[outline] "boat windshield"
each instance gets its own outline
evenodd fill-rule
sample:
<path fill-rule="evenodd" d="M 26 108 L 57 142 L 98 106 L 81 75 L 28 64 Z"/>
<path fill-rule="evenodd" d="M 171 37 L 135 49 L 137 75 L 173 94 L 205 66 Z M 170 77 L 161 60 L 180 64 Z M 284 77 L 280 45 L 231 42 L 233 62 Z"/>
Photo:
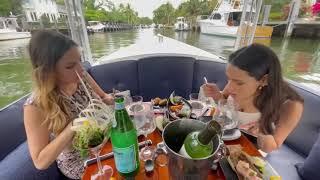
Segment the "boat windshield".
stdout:
<path fill-rule="evenodd" d="M 227 21 L 229 26 L 238 26 L 240 25 L 242 12 L 233 12 L 228 14 L 230 15 L 225 17 L 228 17 L 228 20 Z"/>
<path fill-rule="evenodd" d="M 98 25 L 99 23 L 99 21 L 88 21 L 88 24 L 91 26 Z"/>
<path fill-rule="evenodd" d="M 217 13 L 213 13 L 210 17 L 210 19 L 215 20 L 220 20 L 222 18 L 221 14 Z"/>
<path fill-rule="evenodd" d="M 184 21 L 184 18 L 183 17 L 179 17 L 178 16 L 177 21 Z"/>

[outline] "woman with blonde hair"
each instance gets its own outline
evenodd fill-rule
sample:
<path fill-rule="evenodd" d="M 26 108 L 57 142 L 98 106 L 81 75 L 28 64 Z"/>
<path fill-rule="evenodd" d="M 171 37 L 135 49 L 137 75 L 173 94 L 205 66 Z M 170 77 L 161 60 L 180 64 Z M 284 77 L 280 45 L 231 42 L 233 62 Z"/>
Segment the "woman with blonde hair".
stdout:
<path fill-rule="evenodd" d="M 52 31 L 43 30 L 36 33 L 32 36 L 29 46 L 29 52 L 33 69 L 33 92 L 24 104 L 24 122 L 26 131 L 29 150 L 35 167 L 40 170 L 48 168 L 56 160 L 58 167 L 65 176 L 72 179 L 80 179 L 84 170 L 82 160 L 78 152 L 72 148 L 72 140 L 75 133 L 70 129 L 72 120 L 76 118 L 81 110 L 88 105 L 90 99 L 85 92 L 85 88 L 81 84 L 78 75 L 82 78 L 89 89 L 92 97 L 101 98 L 105 103 L 110 104 L 113 102 L 112 96 L 106 94 L 83 68 L 81 64 L 81 57 L 78 45 L 74 41 L 60 33 Z"/>

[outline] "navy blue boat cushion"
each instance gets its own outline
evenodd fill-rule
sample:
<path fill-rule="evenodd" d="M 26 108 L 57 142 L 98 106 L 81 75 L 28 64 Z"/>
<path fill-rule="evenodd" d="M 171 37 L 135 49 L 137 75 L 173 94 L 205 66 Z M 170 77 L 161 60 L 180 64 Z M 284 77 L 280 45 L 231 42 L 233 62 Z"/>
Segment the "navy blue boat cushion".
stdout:
<path fill-rule="evenodd" d="M 48 169 L 44 170 L 37 170 L 34 165 L 29 153 L 27 142 L 24 142 L 3 159 L 0 163 L 0 179 L 3 180 L 55 180 L 62 179 L 62 175 L 57 167 L 55 161 Z"/>
<path fill-rule="evenodd" d="M 193 87 L 192 92 L 199 92 L 200 85 L 201 86 L 204 82 L 203 78 L 204 76 L 207 78 L 208 82 L 216 83 L 221 90 L 223 89 L 227 82 L 226 74 L 225 73 L 226 63 L 215 62 L 211 61 L 201 60 L 197 60 L 195 63 L 194 68 Z"/>
<path fill-rule="evenodd" d="M 157 97 L 165 98 L 169 96 L 172 91 L 175 91 L 176 95 L 182 96 L 186 98 L 190 94 L 192 89 L 193 73 L 193 68 L 195 59 L 190 57 L 167 57 L 152 57 L 140 59 L 138 62 L 139 85 L 141 94 L 144 98 L 144 101 L 148 101 L 152 98 Z"/>
<path fill-rule="evenodd" d="M 293 132 L 290 133 L 285 142 L 289 147 L 293 149 L 297 152 L 306 156 L 308 155 L 313 145 L 317 139 L 318 135 L 320 131 L 319 108 L 320 106 L 319 96 L 299 87 L 292 85 L 297 92 L 304 98 L 304 110 L 300 121 L 298 125 Z"/>
<path fill-rule="evenodd" d="M 313 146 L 310 152 L 310 153 L 303 163 L 300 163 L 296 164 L 296 167 L 299 175 L 305 180 L 319 180 L 320 178 L 320 171 L 319 167 L 320 157 L 320 134 L 317 140 Z"/>
<path fill-rule="evenodd" d="M 294 149 L 289 148 L 286 144 L 284 144 L 280 146 L 280 148 L 272 152 L 267 155 L 266 159 L 270 164 L 275 171 L 281 176 L 283 180 L 301 180 L 301 179 L 295 167 L 295 164 L 300 163 L 304 161 L 305 157 L 295 152 Z"/>
<path fill-rule="evenodd" d="M 0 118 L 0 140 L 1 144 L 0 149 L 0 161 L 8 154 L 26 140 L 26 136 L 24 127 L 23 116 L 23 105 L 26 99 L 27 98 L 22 98 L 16 103 L 15 103 L 4 109 L 0 110 L 1 115 Z"/>
<path fill-rule="evenodd" d="M 112 92 L 112 88 L 122 91 L 126 90 L 130 90 L 131 94 L 134 95 L 138 94 L 139 92 L 138 86 L 137 63 L 135 60 L 129 60 L 125 61 L 122 61 L 95 66 L 91 67 L 89 71 L 90 74 L 104 91 L 109 93 Z"/>

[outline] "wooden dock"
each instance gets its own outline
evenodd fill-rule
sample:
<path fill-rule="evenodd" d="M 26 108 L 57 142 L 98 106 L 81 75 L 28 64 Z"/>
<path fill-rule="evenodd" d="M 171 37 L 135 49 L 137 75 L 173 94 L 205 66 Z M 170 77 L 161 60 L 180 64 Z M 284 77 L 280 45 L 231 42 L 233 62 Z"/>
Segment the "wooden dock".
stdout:
<path fill-rule="evenodd" d="M 320 21 L 316 21 L 307 19 L 297 19 L 293 24 L 293 31 L 291 36 L 293 37 L 312 38 L 320 38 Z M 288 23 L 287 21 L 272 21 L 264 23 L 264 25 L 271 26 L 273 27 L 273 36 L 284 36 Z"/>

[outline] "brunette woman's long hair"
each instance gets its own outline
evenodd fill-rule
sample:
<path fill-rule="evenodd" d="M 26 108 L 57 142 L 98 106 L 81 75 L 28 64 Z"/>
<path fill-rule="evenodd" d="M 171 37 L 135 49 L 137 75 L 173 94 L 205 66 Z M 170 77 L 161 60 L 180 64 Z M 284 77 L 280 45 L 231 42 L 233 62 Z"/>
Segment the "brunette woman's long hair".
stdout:
<path fill-rule="evenodd" d="M 44 124 L 46 124 L 51 131 L 56 134 L 60 133 L 68 123 L 68 115 L 66 107 L 60 95 L 59 97 L 56 90 L 56 85 L 55 70 L 57 62 L 62 58 L 65 53 L 73 47 L 77 47 L 77 44 L 72 40 L 66 36 L 58 32 L 45 30 L 41 30 L 32 35 L 29 45 L 28 49 L 33 69 L 33 80 L 34 102 L 37 106 L 41 108 L 45 117 Z"/>
<path fill-rule="evenodd" d="M 273 134 L 273 124 L 277 124 L 279 120 L 280 116 L 280 111 L 282 104 L 284 104 L 286 100 L 290 100 L 297 101 L 303 103 L 303 100 L 301 96 L 289 86 L 287 82 L 283 80 L 280 62 L 276 54 L 269 48 L 263 45 L 257 44 L 252 44 L 252 45 L 242 48 L 236 51 L 229 56 L 229 63 L 237 67 L 242 70 L 246 71 L 249 75 L 253 77 L 258 81 L 262 79 L 267 74 L 267 85 L 263 87 L 258 88 L 256 92 L 256 96 L 254 100 L 254 104 L 261 113 L 261 117 L 259 125 L 260 131 L 266 134 Z"/>

